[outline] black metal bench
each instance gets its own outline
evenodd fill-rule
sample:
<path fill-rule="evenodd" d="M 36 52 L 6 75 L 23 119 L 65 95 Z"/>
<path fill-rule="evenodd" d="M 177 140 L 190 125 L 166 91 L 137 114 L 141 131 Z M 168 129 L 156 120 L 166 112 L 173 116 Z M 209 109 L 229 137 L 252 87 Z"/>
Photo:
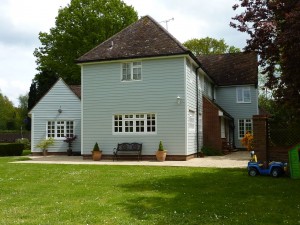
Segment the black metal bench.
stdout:
<path fill-rule="evenodd" d="M 138 143 L 120 143 L 122 144 L 118 144 L 117 148 L 114 148 L 113 155 L 113 162 L 116 158 L 118 161 L 118 157 L 121 155 L 137 155 L 139 161 L 141 157 L 142 148 L 142 144 Z"/>

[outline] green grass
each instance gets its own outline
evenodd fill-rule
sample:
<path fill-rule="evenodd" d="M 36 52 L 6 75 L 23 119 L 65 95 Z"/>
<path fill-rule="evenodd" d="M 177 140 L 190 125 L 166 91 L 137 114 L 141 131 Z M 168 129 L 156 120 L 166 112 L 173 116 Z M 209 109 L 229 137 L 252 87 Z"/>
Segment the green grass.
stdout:
<path fill-rule="evenodd" d="M 126 166 L 83 165 L 59 165 L 19 164 L 7 163 L 20 158 L 18 157 L 2 157 L 0 161 L 0 224 L 124 224 L 252 224 L 300 224 L 300 180 L 295 180 L 285 177 L 276 179 L 271 177 L 249 177 L 245 169 L 223 169 L 201 168 L 168 167 Z"/>
<path fill-rule="evenodd" d="M 23 150 L 22 156 L 26 156 L 30 154 L 31 154 L 31 150 Z"/>

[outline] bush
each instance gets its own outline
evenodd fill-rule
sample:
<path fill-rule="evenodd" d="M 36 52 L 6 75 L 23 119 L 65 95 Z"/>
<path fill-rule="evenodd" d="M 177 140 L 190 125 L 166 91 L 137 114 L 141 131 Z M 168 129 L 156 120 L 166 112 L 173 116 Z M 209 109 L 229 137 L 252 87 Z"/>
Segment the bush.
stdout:
<path fill-rule="evenodd" d="M 211 147 L 205 146 L 203 146 L 201 150 L 204 154 L 204 155 L 209 156 L 219 156 L 223 154 L 219 151 Z"/>
<path fill-rule="evenodd" d="M 29 139 L 25 138 L 21 138 L 23 139 L 16 139 L 15 143 L 22 144 L 24 145 L 24 149 L 29 150 L 31 149 L 31 145 Z"/>
<path fill-rule="evenodd" d="M 21 156 L 24 149 L 24 144 L 13 143 L 9 143 L 7 144 L 0 144 L 0 156 Z"/>

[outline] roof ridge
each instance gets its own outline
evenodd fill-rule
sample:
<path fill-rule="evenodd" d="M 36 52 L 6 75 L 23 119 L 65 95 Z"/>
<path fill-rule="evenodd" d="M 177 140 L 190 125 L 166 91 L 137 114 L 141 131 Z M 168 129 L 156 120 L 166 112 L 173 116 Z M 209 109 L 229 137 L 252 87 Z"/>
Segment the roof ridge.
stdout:
<path fill-rule="evenodd" d="M 164 32 L 175 42 L 178 46 L 179 47 L 183 50 L 189 52 L 191 51 L 187 48 L 181 43 L 166 29 L 155 20 L 154 19 L 154 18 L 149 15 L 147 15 L 141 18 L 147 17 L 154 23 Z"/>
<path fill-rule="evenodd" d="M 86 53 L 75 60 L 78 63 L 112 60 L 131 58 L 149 57 L 160 56 L 184 54 L 192 55 L 191 51 L 181 43 L 167 30 L 150 16 L 147 15 L 140 18 L 140 19 L 121 30 Z"/>

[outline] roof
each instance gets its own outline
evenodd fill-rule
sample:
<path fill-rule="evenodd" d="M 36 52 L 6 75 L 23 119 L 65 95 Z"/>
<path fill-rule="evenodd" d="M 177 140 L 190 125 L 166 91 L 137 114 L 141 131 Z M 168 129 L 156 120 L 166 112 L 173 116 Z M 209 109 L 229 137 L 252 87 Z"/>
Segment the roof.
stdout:
<path fill-rule="evenodd" d="M 88 52 L 76 60 L 77 63 L 104 61 L 122 59 L 163 56 L 177 55 L 184 54 L 188 54 L 195 58 L 196 61 L 198 61 L 195 56 L 166 30 L 151 17 L 149 16 L 145 16 L 121 31 Z"/>
<path fill-rule="evenodd" d="M 258 79 L 258 69 L 257 54 L 253 52 L 244 53 L 246 52 L 239 53 L 216 54 L 212 55 L 201 55 L 197 57 L 209 74 L 219 86 L 238 85 L 254 84 L 257 85 Z"/>
<path fill-rule="evenodd" d="M 81 99 L 81 85 L 68 85 L 72 92 L 80 99 Z"/>
<path fill-rule="evenodd" d="M 57 80 L 47 92 L 40 98 L 30 110 L 28 113 L 29 114 L 31 114 L 31 112 L 36 106 L 50 91 L 59 81 L 61 81 L 68 87 L 69 87 L 72 92 L 80 99 L 81 99 L 81 85 L 70 85 L 66 84 L 66 83 L 62 78 L 58 78 Z"/>

